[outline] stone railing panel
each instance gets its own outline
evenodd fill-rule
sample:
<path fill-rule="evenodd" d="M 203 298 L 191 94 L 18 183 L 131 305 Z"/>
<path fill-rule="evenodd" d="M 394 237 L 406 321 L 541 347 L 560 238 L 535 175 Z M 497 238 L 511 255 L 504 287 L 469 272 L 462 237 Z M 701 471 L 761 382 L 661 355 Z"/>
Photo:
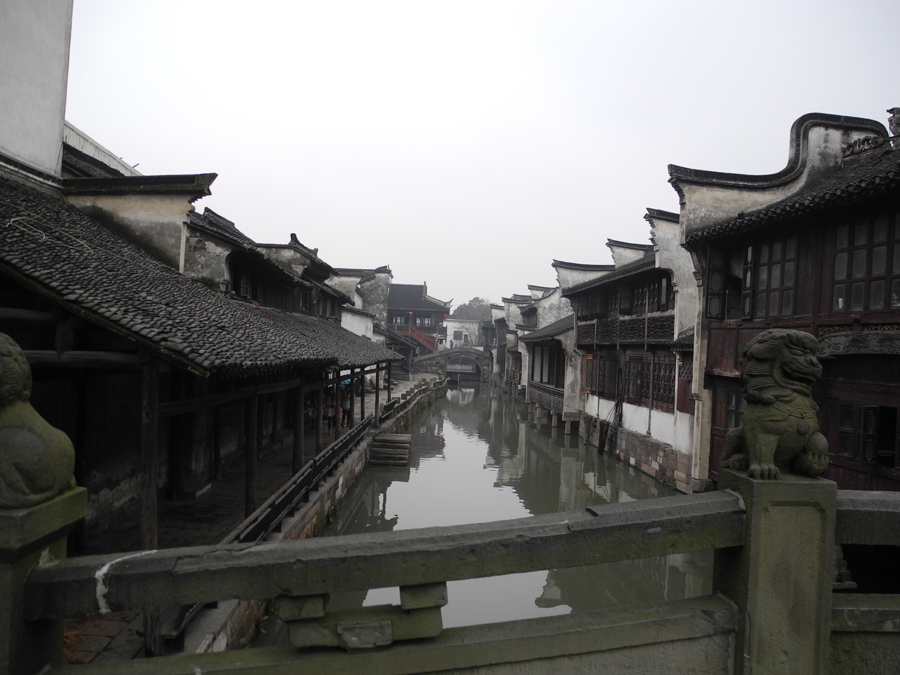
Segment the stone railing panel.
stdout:
<path fill-rule="evenodd" d="M 416 585 L 600 563 L 741 545 L 744 537 L 744 512 L 739 498 L 728 491 L 607 505 L 594 511 L 551 514 L 497 522 L 265 544 L 190 548 L 77 558 L 36 570 L 25 587 L 27 619 L 85 616 L 157 604 L 175 604 L 319 594 L 342 591 Z"/>

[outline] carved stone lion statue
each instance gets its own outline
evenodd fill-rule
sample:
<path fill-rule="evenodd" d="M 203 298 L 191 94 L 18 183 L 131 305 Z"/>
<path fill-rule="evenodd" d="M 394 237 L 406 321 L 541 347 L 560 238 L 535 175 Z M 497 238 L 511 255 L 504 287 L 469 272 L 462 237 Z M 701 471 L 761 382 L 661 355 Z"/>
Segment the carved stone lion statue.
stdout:
<path fill-rule="evenodd" d="M 816 405 L 811 396 L 811 388 L 821 375 L 822 368 L 816 357 L 818 342 L 813 336 L 803 332 L 783 329 L 771 329 L 760 334 L 747 344 L 742 354 L 741 365 L 743 392 L 747 405 L 743 417 L 743 425 L 728 432 L 720 466 L 746 472 L 750 478 L 776 480 L 782 471 L 814 477 L 823 474 L 828 467 L 827 440 L 819 431 Z"/>
<path fill-rule="evenodd" d="M 40 504 L 76 486 L 73 476 L 75 455 L 73 445 L 66 434 L 47 423 L 29 403 L 32 381 L 30 368 L 20 347 L 6 334 L 0 333 L 0 508 L 23 508 Z"/>

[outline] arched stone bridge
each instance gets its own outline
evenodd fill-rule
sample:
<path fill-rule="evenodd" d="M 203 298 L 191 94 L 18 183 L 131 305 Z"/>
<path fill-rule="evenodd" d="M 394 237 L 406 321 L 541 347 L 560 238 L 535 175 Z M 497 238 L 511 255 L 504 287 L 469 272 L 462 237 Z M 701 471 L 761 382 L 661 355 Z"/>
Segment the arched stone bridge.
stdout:
<path fill-rule="evenodd" d="M 468 347 L 457 347 L 414 358 L 413 363 L 418 370 L 446 375 L 450 377 L 459 376 L 463 379 L 489 379 L 492 369 L 492 359 L 489 353 Z"/>

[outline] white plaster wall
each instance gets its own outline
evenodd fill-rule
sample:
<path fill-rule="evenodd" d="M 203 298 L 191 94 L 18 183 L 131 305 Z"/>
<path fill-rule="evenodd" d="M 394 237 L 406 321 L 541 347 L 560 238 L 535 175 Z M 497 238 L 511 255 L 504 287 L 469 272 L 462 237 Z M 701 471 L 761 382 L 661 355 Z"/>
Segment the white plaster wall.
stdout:
<path fill-rule="evenodd" d="M 609 243 L 607 245 L 611 251 L 615 266 L 618 268 L 642 258 L 645 254 L 645 250 L 617 246 Z"/>
<path fill-rule="evenodd" d="M 481 328 L 482 322 L 478 320 L 448 318 L 444 320 L 444 325 L 447 330 L 447 343 L 449 347 L 449 340 L 454 340 L 454 347 L 462 346 L 466 344 L 463 340 L 457 340 L 453 335 L 453 331 L 460 331 L 470 337 L 467 346 L 475 347 L 483 344 L 482 332 Z"/>
<path fill-rule="evenodd" d="M 562 296 L 560 288 L 556 288 L 553 292 L 540 300 L 536 302 L 537 310 L 537 317 L 538 327 L 541 328 L 551 324 L 573 313 L 572 307 L 570 301 Z"/>
<path fill-rule="evenodd" d="M 650 434 L 653 439 L 670 445 L 676 448 L 676 422 L 674 414 L 651 409 L 650 414 L 651 419 L 650 430 Z"/>
<path fill-rule="evenodd" d="M 689 455 L 693 455 L 693 425 L 694 419 L 692 414 L 676 411 L 674 414 L 675 421 L 674 430 L 674 440 L 670 443 L 680 452 Z"/>
<path fill-rule="evenodd" d="M 354 334 L 366 337 L 372 339 L 374 333 L 373 326 L 373 317 L 361 315 L 353 312 L 343 311 L 341 319 L 341 326 Z"/>
<path fill-rule="evenodd" d="M 646 434 L 648 430 L 650 419 L 650 409 L 625 403 L 623 403 L 622 426 L 627 429 L 642 434 Z"/>
<path fill-rule="evenodd" d="M 599 270 L 595 271 L 579 270 L 555 266 L 559 286 L 564 289 L 589 281 L 599 278 L 609 273 L 609 270 Z"/>
<path fill-rule="evenodd" d="M 128 195 L 73 195 L 66 197 L 71 204 L 99 220 L 158 259 L 181 272 L 184 272 L 185 224 L 193 207 L 187 197 L 182 195 L 132 194 Z"/>
<path fill-rule="evenodd" d="M 310 264 L 310 260 L 307 256 L 292 248 L 281 246 L 275 246 L 257 245 L 267 256 L 276 262 L 286 270 L 299 277 L 302 277 L 305 270 Z"/>
<path fill-rule="evenodd" d="M 562 346 L 566 357 L 566 364 L 564 384 L 563 413 L 572 413 L 580 411 L 582 402 L 580 389 L 581 381 L 581 353 L 577 351 L 575 331 L 571 330 L 556 337 Z"/>
<path fill-rule="evenodd" d="M 3 0 L 0 4 L 0 121 L 0 152 L 49 174 L 59 176 L 61 171 L 63 135 L 73 0 Z"/>
<path fill-rule="evenodd" d="M 505 302 L 504 307 L 507 324 L 511 329 L 517 324 L 523 323 L 522 320 L 520 308 L 518 304 L 511 302 Z"/>
<path fill-rule="evenodd" d="M 324 283 L 330 287 L 346 294 L 353 298 L 357 308 L 362 309 L 362 303 L 356 291 L 358 283 L 362 277 L 356 276 L 331 276 Z"/>
<path fill-rule="evenodd" d="M 871 130 L 855 130 L 836 129 L 820 124 L 809 129 L 806 148 L 801 149 L 806 158 L 806 164 L 798 179 L 766 189 L 749 190 L 741 186 L 726 186 L 700 185 L 678 182 L 685 194 L 681 211 L 681 220 L 685 233 L 735 218 L 740 211 L 749 212 L 763 207 L 794 194 L 819 175 L 823 170 L 838 165 L 841 159 L 841 146 L 872 134 Z"/>
<path fill-rule="evenodd" d="M 584 408 L 583 412 L 588 415 L 597 419 L 604 420 L 612 420 L 615 407 L 614 401 L 602 398 L 592 394 L 585 394 Z"/>
<path fill-rule="evenodd" d="M 672 271 L 672 280 L 675 291 L 675 325 L 673 339 L 684 330 L 695 326 L 698 304 L 697 280 L 694 276 L 694 266 L 690 255 L 681 245 L 681 228 L 679 224 L 660 219 L 652 219 L 652 235 L 656 243 L 656 267 Z"/>

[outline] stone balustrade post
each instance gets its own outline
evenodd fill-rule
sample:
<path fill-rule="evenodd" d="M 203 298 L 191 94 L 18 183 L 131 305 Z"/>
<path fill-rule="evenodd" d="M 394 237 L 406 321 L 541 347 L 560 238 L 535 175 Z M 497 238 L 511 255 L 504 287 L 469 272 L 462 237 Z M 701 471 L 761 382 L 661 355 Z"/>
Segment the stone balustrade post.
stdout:
<path fill-rule="evenodd" d="M 33 675 L 47 666 L 62 665 L 63 620 L 52 620 L 25 622 L 23 618 L 25 582 L 38 564 L 47 564 L 66 557 L 66 537 L 76 524 L 84 518 L 86 509 L 86 489 L 75 488 L 45 502 L 27 508 L 0 509 L 0 675 Z"/>
<path fill-rule="evenodd" d="M 731 489 L 743 498 L 746 508 L 746 541 L 745 546 L 716 550 L 714 581 L 715 589 L 739 605 L 739 619 L 734 652 L 734 674 L 739 675 L 762 673 L 769 675 L 816 675 L 828 672 L 834 539 L 837 489 L 834 481 L 784 474 L 777 480 L 751 479 L 742 472 L 721 469 L 719 476 L 719 489 Z"/>

